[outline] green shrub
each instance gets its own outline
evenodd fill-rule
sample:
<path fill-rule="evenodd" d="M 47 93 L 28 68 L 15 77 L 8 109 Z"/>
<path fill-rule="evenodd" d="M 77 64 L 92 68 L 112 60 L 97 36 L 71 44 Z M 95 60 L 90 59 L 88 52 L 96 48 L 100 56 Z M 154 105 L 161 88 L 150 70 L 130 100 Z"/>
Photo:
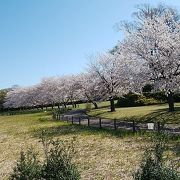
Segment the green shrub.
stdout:
<path fill-rule="evenodd" d="M 167 96 L 165 92 L 163 91 L 160 91 L 156 92 L 144 92 L 143 95 L 148 98 L 153 98 L 157 100 L 162 102 L 166 102 L 167 100 Z"/>
<path fill-rule="evenodd" d="M 68 180 L 76 180 L 80 179 L 80 177 L 79 173 L 76 168 L 76 166 L 70 161 L 72 160 L 71 153 L 71 149 L 68 149 L 71 147 L 65 148 L 64 142 L 58 140 L 56 141 L 52 141 L 51 144 L 53 147 L 49 149 L 46 155 L 46 161 L 43 166 L 42 171 L 42 177 L 43 179 L 47 179 Z"/>
<path fill-rule="evenodd" d="M 122 97 L 119 98 L 116 105 L 119 107 L 127 107 L 140 106 L 149 105 L 161 103 L 159 101 L 152 98 L 148 98 L 143 95 L 139 94 L 131 93 L 131 92 L 127 94 Z"/>
<path fill-rule="evenodd" d="M 147 84 L 142 88 L 142 92 L 151 92 L 154 88 L 155 87 L 151 84 Z"/>
<path fill-rule="evenodd" d="M 153 98 L 159 101 L 163 102 L 167 102 L 167 96 L 165 92 L 164 91 L 161 91 L 157 92 L 153 92 L 155 93 L 149 92 L 144 92 L 143 95 L 148 98 Z M 175 92 L 173 96 L 174 98 L 174 102 L 180 102 L 180 93 Z"/>
<path fill-rule="evenodd" d="M 157 136 L 154 141 L 154 146 L 152 150 L 147 150 L 144 155 L 144 157 L 141 163 L 140 168 L 135 174 L 134 177 L 135 180 L 179 180 L 180 178 L 180 177 L 178 174 L 177 170 L 174 169 L 172 165 L 172 167 L 167 167 L 163 158 L 164 153 L 167 147 L 166 145 L 167 141 L 166 135 L 165 134 L 161 134 Z"/>
<path fill-rule="evenodd" d="M 53 140 L 49 141 L 46 141 L 43 136 L 41 141 L 43 145 L 44 155 L 45 153 L 44 161 L 40 162 L 37 155 L 34 151 L 33 149 L 28 150 L 27 153 L 21 152 L 20 159 L 18 160 L 15 168 L 9 179 L 12 180 L 65 180 L 78 180 L 80 179 L 80 175 L 76 167 L 72 162 L 72 155 L 74 152 L 73 146 L 74 140 L 70 145 L 68 142 L 58 140 L 54 141 Z"/>
<path fill-rule="evenodd" d="M 37 156 L 38 154 L 34 152 L 32 148 L 25 153 L 23 152 L 20 153 L 20 158 L 17 162 L 16 166 L 13 173 L 10 177 L 9 179 L 12 180 L 19 180 L 36 179 L 40 179 L 41 173 L 41 167 L 42 167 L 40 162 L 37 158 Z"/>
<path fill-rule="evenodd" d="M 180 93 L 175 93 L 173 97 L 174 97 L 174 101 L 176 102 L 180 102 Z"/>

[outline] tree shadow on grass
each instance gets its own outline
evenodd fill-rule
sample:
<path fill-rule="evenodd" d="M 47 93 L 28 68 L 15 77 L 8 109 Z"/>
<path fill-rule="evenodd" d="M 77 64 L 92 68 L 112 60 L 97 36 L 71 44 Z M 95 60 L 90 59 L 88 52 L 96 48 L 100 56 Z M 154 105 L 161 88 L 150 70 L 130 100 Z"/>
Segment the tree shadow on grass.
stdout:
<path fill-rule="evenodd" d="M 164 109 L 160 109 L 156 110 L 153 112 L 141 117 L 140 120 L 146 122 L 151 121 L 156 122 L 160 121 L 158 122 L 169 123 L 180 124 L 180 107 L 176 107 L 174 112 L 170 112 L 169 113 L 168 108 Z"/>
<path fill-rule="evenodd" d="M 45 136 L 49 138 L 62 136 L 65 135 L 99 135 L 103 137 L 112 136 L 120 138 L 138 136 L 146 133 L 144 132 L 133 133 L 132 131 L 124 130 L 119 130 L 109 129 L 94 127 L 90 127 L 82 125 L 71 124 L 67 123 L 67 125 L 65 122 L 61 124 L 63 125 L 57 125 L 59 126 L 41 128 L 32 132 L 33 136 L 37 138 L 38 136 L 39 138 L 43 131 L 45 135 Z"/>

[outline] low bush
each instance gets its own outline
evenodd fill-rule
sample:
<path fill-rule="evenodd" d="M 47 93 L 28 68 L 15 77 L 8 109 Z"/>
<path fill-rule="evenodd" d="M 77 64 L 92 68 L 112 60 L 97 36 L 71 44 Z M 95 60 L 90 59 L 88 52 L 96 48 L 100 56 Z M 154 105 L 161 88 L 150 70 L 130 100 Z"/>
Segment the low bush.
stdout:
<path fill-rule="evenodd" d="M 25 152 L 21 152 L 20 159 L 18 160 L 15 168 L 9 179 L 12 180 L 54 180 L 52 179 L 59 180 L 78 180 L 80 179 L 80 175 L 76 167 L 72 162 L 72 154 L 74 153 L 73 144 L 75 142 L 68 143 L 64 141 L 56 140 L 57 141 L 50 140 L 52 141 L 46 141 L 43 136 L 41 140 L 44 148 L 44 156 L 45 154 L 44 161 L 42 161 L 38 160 L 38 154 L 34 152 L 33 148 L 29 149 L 25 154 Z"/>
<path fill-rule="evenodd" d="M 118 107 L 129 107 L 138 106 L 151 105 L 160 103 L 161 102 L 153 98 L 148 97 L 150 98 L 144 96 L 144 95 L 132 93 L 131 92 L 119 98 L 116 105 Z"/>
<path fill-rule="evenodd" d="M 142 89 L 143 94 L 145 92 L 151 92 L 154 88 L 155 87 L 151 84 L 146 84 Z"/>
<path fill-rule="evenodd" d="M 180 93 L 175 93 L 174 96 L 174 101 L 176 102 L 180 102 Z"/>
<path fill-rule="evenodd" d="M 167 96 L 165 92 L 164 91 L 161 91 L 157 92 L 153 92 L 155 93 L 149 92 L 144 92 L 143 95 L 148 98 L 153 98 L 159 101 L 163 102 L 167 102 Z M 173 96 L 174 98 L 174 102 L 180 102 L 180 93 L 175 92 Z"/>
<path fill-rule="evenodd" d="M 37 157 L 38 157 L 38 154 L 34 152 L 32 148 L 31 149 L 27 149 L 29 150 L 25 153 L 26 152 L 22 152 L 21 151 L 19 160 L 17 162 L 16 167 L 15 167 L 13 172 L 9 179 L 12 180 L 19 180 L 36 179 L 40 179 L 41 175 L 41 173 L 42 167 L 40 162 Z"/>
<path fill-rule="evenodd" d="M 146 151 L 144 155 L 144 157 L 141 163 L 140 168 L 135 174 L 134 177 L 135 180 L 179 180 L 180 178 L 180 177 L 176 168 L 175 170 L 175 166 L 173 166 L 173 162 L 170 163 L 170 159 L 166 159 L 166 161 L 165 160 L 163 156 L 164 156 L 165 150 L 166 152 L 168 146 L 166 145 L 167 143 L 167 137 L 164 133 L 157 135 L 154 139 L 154 144 L 153 148 Z M 167 160 L 170 165 L 167 166 L 166 162 L 167 162 Z"/>
<path fill-rule="evenodd" d="M 80 179 L 80 176 L 75 165 L 71 162 L 72 158 L 71 156 L 72 150 L 70 146 L 66 147 L 65 148 L 64 142 L 58 140 L 56 141 L 52 141 L 51 144 L 54 147 L 47 151 L 45 163 L 43 164 L 42 169 L 41 175 L 43 179 L 47 179 L 66 180 L 75 180 Z"/>
<path fill-rule="evenodd" d="M 147 98 L 152 98 L 159 101 L 164 102 L 168 101 L 167 100 L 167 96 L 165 92 L 163 91 L 160 91 L 156 92 L 144 92 L 143 95 Z"/>

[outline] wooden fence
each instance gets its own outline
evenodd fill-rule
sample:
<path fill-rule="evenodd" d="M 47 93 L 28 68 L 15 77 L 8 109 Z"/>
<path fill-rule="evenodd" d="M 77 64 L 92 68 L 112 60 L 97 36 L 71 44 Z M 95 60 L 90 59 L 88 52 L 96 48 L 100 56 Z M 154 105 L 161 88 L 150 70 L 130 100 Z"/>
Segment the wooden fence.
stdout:
<path fill-rule="evenodd" d="M 178 124 L 177 126 L 170 124 L 162 124 L 159 122 L 137 122 L 133 120 L 134 121 L 121 121 L 117 119 L 105 119 L 86 116 L 78 116 L 66 115 L 62 115 L 57 113 L 53 113 L 53 120 L 58 120 L 65 121 L 72 124 L 76 124 L 83 125 L 91 127 L 105 128 L 117 130 L 117 129 L 121 129 L 131 131 L 135 133 L 135 132 L 143 130 L 144 131 L 155 131 L 160 132 L 161 130 L 166 131 L 180 135 L 180 128 Z"/>

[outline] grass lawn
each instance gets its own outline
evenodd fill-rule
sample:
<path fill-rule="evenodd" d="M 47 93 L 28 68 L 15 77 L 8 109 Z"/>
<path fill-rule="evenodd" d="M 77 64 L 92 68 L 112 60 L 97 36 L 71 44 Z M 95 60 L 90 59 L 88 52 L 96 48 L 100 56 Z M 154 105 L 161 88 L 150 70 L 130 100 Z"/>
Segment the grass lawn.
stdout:
<path fill-rule="evenodd" d="M 142 136 L 138 135 L 133 136 L 132 134 L 107 130 L 102 129 L 102 130 L 75 125 L 68 124 L 65 122 L 52 121 L 51 118 L 50 112 L 37 112 L 32 114 L 26 114 L 10 116 L 0 116 L 0 179 L 7 179 L 13 168 L 21 150 L 27 150 L 27 148 L 31 146 L 40 152 L 41 158 L 43 158 L 42 150 L 42 146 L 39 142 L 39 138 L 41 134 L 42 130 L 46 130 L 46 137 L 55 139 L 58 138 L 64 140 L 72 140 L 75 136 L 75 149 L 77 152 L 74 158 L 76 164 L 81 173 L 82 179 L 115 179 L 132 180 L 132 174 L 138 167 L 144 151 L 148 147 L 150 143 L 149 139 L 146 135 Z M 178 157 L 180 152 L 178 142 L 174 142 L 172 148 L 176 157 Z"/>
<path fill-rule="evenodd" d="M 111 112 L 109 111 L 111 110 L 106 107 L 101 108 L 97 109 L 92 109 L 89 113 L 88 111 L 88 115 L 93 116 L 104 118 L 113 119 L 115 118 L 121 120 L 125 120 L 130 121 L 134 120 L 139 121 L 164 121 L 170 123 L 176 123 L 180 124 L 180 103 L 176 103 L 175 106 L 176 107 L 176 111 L 172 113 L 170 112 L 168 112 L 168 105 L 166 104 L 156 105 L 146 106 L 136 107 L 120 108 L 116 108 L 116 110 L 115 112 Z"/>
<path fill-rule="evenodd" d="M 110 102 L 108 101 L 103 101 L 101 102 L 97 102 L 98 107 L 101 108 L 105 108 L 109 106 L 110 104 Z M 81 103 L 83 104 L 79 104 L 79 109 L 86 109 L 87 103 Z M 90 105 L 91 103 L 91 108 L 94 108 L 94 106 L 91 102 Z M 115 103 L 117 103 L 117 100 L 115 100 Z M 89 104 L 89 103 L 88 102 L 88 104 Z"/>

